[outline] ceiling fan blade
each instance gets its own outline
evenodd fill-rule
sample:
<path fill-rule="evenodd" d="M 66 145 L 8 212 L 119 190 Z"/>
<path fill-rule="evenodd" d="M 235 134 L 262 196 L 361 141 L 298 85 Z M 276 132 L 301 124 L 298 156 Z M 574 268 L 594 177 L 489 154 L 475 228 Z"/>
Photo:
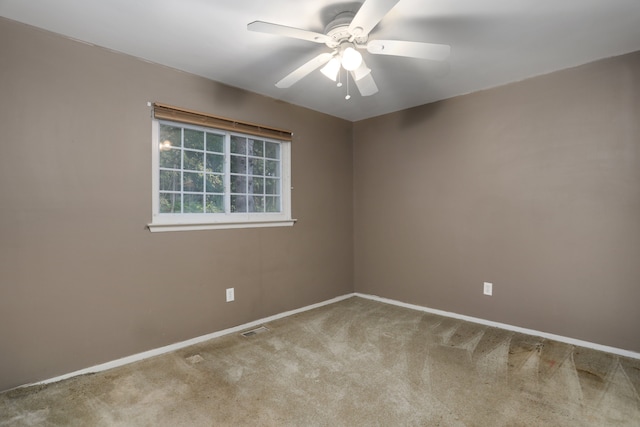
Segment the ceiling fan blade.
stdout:
<path fill-rule="evenodd" d="M 363 76 L 356 80 L 356 75 L 354 71 L 352 71 L 351 74 L 361 95 L 364 96 L 369 96 L 374 94 L 378 92 L 378 88 L 373 78 L 371 73 L 369 72 Z"/>
<path fill-rule="evenodd" d="M 450 54 L 451 49 L 449 45 L 407 41 L 385 40 L 373 40 L 367 43 L 367 51 L 372 54 L 377 54 L 401 56 L 423 59 L 438 60 L 440 61 L 446 59 Z"/>
<path fill-rule="evenodd" d="M 365 0 L 356 14 L 349 26 L 349 33 L 357 37 L 366 36 L 380 21 L 400 0 Z"/>
<path fill-rule="evenodd" d="M 333 57 L 334 53 L 325 52 L 315 57 L 301 66 L 279 81 L 275 84 L 279 88 L 287 88 L 291 86 L 301 79 L 321 66 L 329 61 Z"/>
<path fill-rule="evenodd" d="M 254 21 L 247 25 L 247 30 L 258 32 L 294 38 L 319 43 L 325 43 L 332 40 L 331 38 L 323 34 L 287 26 L 260 21 Z"/>

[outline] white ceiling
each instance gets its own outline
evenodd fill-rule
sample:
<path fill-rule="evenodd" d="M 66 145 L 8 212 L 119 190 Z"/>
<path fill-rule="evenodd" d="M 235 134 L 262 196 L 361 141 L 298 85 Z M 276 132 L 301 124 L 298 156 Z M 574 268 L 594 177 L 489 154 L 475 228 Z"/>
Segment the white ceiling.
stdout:
<path fill-rule="evenodd" d="M 380 91 L 371 97 L 361 97 L 352 83 L 350 100 L 344 100 L 346 87 L 339 88 L 317 70 L 287 89 L 279 89 L 274 84 L 294 69 L 329 48 L 312 42 L 247 31 L 247 23 L 259 20 L 320 32 L 340 11 L 357 11 L 361 2 L 272 0 L 0 0 L 0 16 L 22 22 L 84 41 L 199 75 L 220 82 L 353 121 L 492 87 L 607 57 L 640 50 L 640 0 L 401 0 L 371 32 L 370 39 L 395 39 L 447 44 L 451 45 L 451 55 L 447 63 L 390 56 L 363 54 Z"/>

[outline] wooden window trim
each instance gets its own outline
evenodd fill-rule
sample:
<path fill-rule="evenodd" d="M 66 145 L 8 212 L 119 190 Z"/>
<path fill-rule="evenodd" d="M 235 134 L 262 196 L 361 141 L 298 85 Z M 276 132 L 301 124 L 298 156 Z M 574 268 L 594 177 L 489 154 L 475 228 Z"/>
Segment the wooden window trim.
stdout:
<path fill-rule="evenodd" d="M 292 131 L 241 121 L 234 120 L 201 112 L 195 111 L 160 103 L 154 103 L 154 118 L 158 119 L 178 122 L 220 129 L 234 132 L 239 132 L 255 136 L 270 138 L 283 141 L 292 142 Z"/>

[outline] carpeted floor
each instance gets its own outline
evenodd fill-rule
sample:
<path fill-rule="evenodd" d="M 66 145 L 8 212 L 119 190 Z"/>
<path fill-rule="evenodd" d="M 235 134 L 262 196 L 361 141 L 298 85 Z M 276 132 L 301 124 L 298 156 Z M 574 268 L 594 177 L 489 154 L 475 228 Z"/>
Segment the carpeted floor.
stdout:
<path fill-rule="evenodd" d="M 0 395 L 0 426 L 492 426 L 640 426 L 640 361 L 533 337 L 433 315 L 355 297 L 267 324 L 268 331 L 248 337 L 235 334 L 101 373 L 77 377 L 54 384 L 14 390 Z"/>

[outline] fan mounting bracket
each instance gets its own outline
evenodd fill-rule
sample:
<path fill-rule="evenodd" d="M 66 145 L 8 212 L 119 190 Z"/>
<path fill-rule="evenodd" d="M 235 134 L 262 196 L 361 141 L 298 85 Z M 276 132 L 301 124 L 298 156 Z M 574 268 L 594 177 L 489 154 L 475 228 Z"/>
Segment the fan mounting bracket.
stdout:
<path fill-rule="evenodd" d="M 335 17 L 325 28 L 325 34 L 331 38 L 331 41 L 326 42 L 326 45 L 331 48 L 336 48 L 344 42 L 348 41 L 352 42 L 357 46 L 367 43 L 368 35 L 360 36 L 356 36 L 362 32 L 360 31 L 355 31 L 356 34 L 352 34 L 349 30 L 349 26 L 355 15 L 353 12 L 342 12 Z"/>

